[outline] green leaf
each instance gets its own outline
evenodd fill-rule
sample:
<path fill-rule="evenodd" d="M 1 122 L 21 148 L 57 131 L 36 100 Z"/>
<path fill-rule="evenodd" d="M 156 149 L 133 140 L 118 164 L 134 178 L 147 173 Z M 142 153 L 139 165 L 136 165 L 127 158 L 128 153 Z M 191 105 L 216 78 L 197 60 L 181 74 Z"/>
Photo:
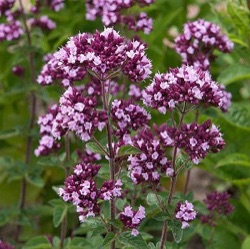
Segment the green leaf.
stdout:
<path fill-rule="evenodd" d="M 42 179 L 43 178 L 37 175 L 30 175 L 26 174 L 26 180 L 33 185 L 38 187 L 41 188 L 44 186 L 44 180 Z"/>
<path fill-rule="evenodd" d="M 67 207 L 66 205 L 64 206 L 57 206 L 54 208 L 53 215 L 53 223 L 55 227 L 58 227 L 62 222 L 67 213 Z"/>
<path fill-rule="evenodd" d="M 230 2 L 229 2 L 227 6 L 227 9 L 230 16 L 235 26 L 239 29 L 243 31 L 249 31 L 250 29 L 249 15 L 247 9 L 246 9 L 241 5 L 237 5 L 236 3 Z"/>
<path fill-rule="evenodd" d="M 183 234 L 183 229 L 181 227 L 181 223 L 179 221 L 173 220 L 174 221 L 169 221 L 168 223 L 168 227 L 171 229 L 175 242 L 178 243 L 182 240 Z"/>
<path fill-rule="evenodd" d="M 224 158 L 221 160 L 216 164 L 216 168 L 229 165 L 241 166 L 246 167 L 250 167 L 250 160 L 245 154 L 235 153 L 230 155 L 229 155 Z"/>
<path fill-rule="evenodd" d="M 115 236 L 116 235 L 112 232 L 108 233 L 105 237 L 103 242 L 103 246 L 107 245 L 111 243 Z"/>
<path fill-rule="evenodd" d="M 16 209 L 3 209 L 1 210 L 0 211 L 0 226 L 3 226 L 9 222 L 14 218 L 17 216 L 19 211 Z"/>
<path fill-rule="evenodd" d="M 250 247 L 250 236 L 246 237 L 242 244 L 242 248 L 240 249 L 249 249 Z"/>
<path fill-rule="evenodd" d="M 250 130 L 250 112 L 249 103 L 239 102 L 241 103 L 233 103 L 229 109 L 229 110 L 227 113 L 221 114 L 222 118 L 226 119 L 229 123 L 235 126 L 249 130 Z"/>
<path fill-rule="evenodd" d="M 106 231 L 106 230 L 103 224 L 97 227 L 93 230 L 92 236 L 96 236 L 96 235 L 105 233 Z"/>
<path fill-rule="evenodd" d="M 103 155 L 105 155 L 105 154 L 98 144 L 94 142 L 90 142 L 86 144 L 86 148 L 91 151 L 91 152 L 96 153 Z"/>
<path fill-rule="evenodd" d="M 20 129 L 18 128 L 13 128 L 15 129 L 11 129 L 5 130 L 0 132 L 0 140 L 11 138 L 16 136 L 20 135 Z"/>
<path fill-rule="evenodd" d="M 171 217 L 168 215 L 168 213 L 161 211 L 157 213 L 156 213 L 153 218 L 158 221 L 163 221 L 168 219 L 169 218 Z"/>
<path fill-rule="evenodd" d="M 124 244 L 127 245 L 127 244 L 132 246 L 137 249 L 143 249 L 147 248 L 147 244 L 146 243 L 140 234 L 137 236 L 135 236 L 131 235 L 131 232 L 124 232 L 124 234 L 123 232 L 119 238 L 119 241 Z"/>
<path fill-rule="evenodd" d="M 137 148 L 130 145 L 123 145 L 125 146 L 121 146 L 119 149 L 118 153 L 118 157 L 132 155 L 136 154 L 140 154 L 141 152 L 142 151 Z"/>
<path fill-rule="evenodd" d="M 39 236 L 39 237 L 32 238 L 32 239 L 28 241 L 24 247 L 24 249 L 48 249 L 52 248 L 52 246 L 47 239 L 43 236 Z"/>
<path fill-rule="evenodd" d="M 230 84 L 239 82 L 243 80 L 248 79 L 250 78 L 250 68 L 247 66 L 239 64 L 233 64 L 221 72 L 217 79 L 217 81 L 221 84 L 228 85 Z"/>
<path fill-rule="evenodd" d="M 148 204 L 148 205 L 153 206 L 151 205 L 155 205 L 159 206 L 158 200 L 156 196 L 157 195 L 153 193 L 149 193 L 147 196 L 146 200 Z M 158 196 L 159 200 L 162 201 L 162 197 L 160 196 Z"/>

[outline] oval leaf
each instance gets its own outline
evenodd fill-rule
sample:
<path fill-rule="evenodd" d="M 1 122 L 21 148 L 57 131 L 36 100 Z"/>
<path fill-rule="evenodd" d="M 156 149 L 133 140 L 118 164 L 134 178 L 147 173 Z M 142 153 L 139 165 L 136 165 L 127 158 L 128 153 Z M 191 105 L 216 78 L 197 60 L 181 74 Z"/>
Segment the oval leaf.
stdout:
<path fill-rule="evenodd" d="M 100 155 L 105 155 L 103 150 L 101 149 L 99 145 L 98 145 L 94 142 L 90 142 L 86 144 L 86 148 L 92 152 L 95 153 L 102 154 Z"/>
<path fill-rule="evenodd" d="M 55 227 L 58 227 L 62 222 L 67 213 L 67 207 L 66 205 L 64 206 L 57 206 L 54 208 L 53 215 L 53 223 Z"/>
<path fill-rule="evenodd" d="M 137 148 L 130 145 L 125 145 L 121 147 L 120 148 L 118 152 L 118 157 L 132 155 L 136 154 L 140 154 L 141 152 L 142 151 Z"/>

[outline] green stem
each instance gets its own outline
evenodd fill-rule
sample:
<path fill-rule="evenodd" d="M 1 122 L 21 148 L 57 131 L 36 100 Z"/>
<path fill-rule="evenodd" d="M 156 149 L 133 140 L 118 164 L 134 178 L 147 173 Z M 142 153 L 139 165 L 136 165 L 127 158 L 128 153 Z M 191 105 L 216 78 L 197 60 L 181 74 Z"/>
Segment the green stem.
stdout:
<path fill-rule="evenodd" d="M 167 201 L 167 205 L 170 205 L 175 191 L 175 189 L 177 178 L 176 160 L 177 154 L 177 150 L 178 150 L 177 146 L 175 146 L 172 160 L 172 166 L 174 171 L 173 175 L 171 179 L 171 183 L 168 197 Z M 163 223 L 161 239 L 160 244 L 160 249 L 164 249 L 167 236 L 167 223 L 165 220 Z M 186 104 L 184 101 L 184 105 L 182 111 L 179 107 L 178 109 L 181 113 L 181 116 L 179 124 L 178 129 L 181 129 L 181 126 L 183 122 L 185 114 L 186 114 Z"/>
<path fill-rule="evenodd" d="M 115 180 L 115 163 L 114 152 L 112 142 L 112 132 L 110 119 L 108 103 L 106 98 L 105 87 L 105 81 L 101 78 L 102 89 L 103 105 L 104 110 L 107 112 L 108 119 L 106 127 L 107 133 L 108 144 L 109 154 L 109 158 L 110 176 L 110 180 Z M 115 200 L 113 197 L 110 201 L 110 216 L 111 220 L 115 220 L 116 212 L 115 204 Z M 115 249 L 115 240 L 113 240 L 110 245 L 110 249 Z M 110 227 L 110 231 L 112 232 L 115 232 L 115 228 L 111 223 Z"/>
<path fill-rule="evenodd" d="M 30 119 L 28 129 L 30 132 L 33 128 L 35 123 L 36 111 L 36 97 L 34 91 L 32 91 L 29 98 L 30 98 L 29 102 L 30 112 Z M 27 183 L 25 178 L 23 178 L 21 182 L 20 193 L 19 203 L 18 206 L 21 211 L 25 208 L 25 204 L 27 191 Z M 25 14 L 23 5 L 22 0 L 19 0 L 19 3 L 21 11 L 21 16 L 22 18 L 28 45 L 31 46 L 32 42 L 29 29 L 28 29 L 26 16 Z M 32 84 L 36 84 L 35 69 L 34 56 L 33 52 L 29 52 L 28 56 L 29 62 L 30 77 L 30 81 Z M 27 136 L 26 143 L 25 164 L 27 165 L 30 163 L 32 151 L 32 144 L 33 140 L 32 135 L 28 134 Z M 15 239 L 17 241 L 19 240 L 19 236 L 21 232 L 21 226 L 19 225 L 18 224 L 16 232 Z"/>
<path fill-rule="evenodd" d="M 65 153 L 66 151 L 65 165 L 64 170 L 65 168 L 65 180 L 68 177 L 70 169 L 68 165 L 68 164 L 70 160 L 70 142 L 68 134 L 66 134 L 65 139 Z M 67 231 L 67 214 L 66 214 L 62 222 L 61 229 L 60 244 L 60 248 L 62 249 L 64 245 L 64 241 L 66 237 Z"/>

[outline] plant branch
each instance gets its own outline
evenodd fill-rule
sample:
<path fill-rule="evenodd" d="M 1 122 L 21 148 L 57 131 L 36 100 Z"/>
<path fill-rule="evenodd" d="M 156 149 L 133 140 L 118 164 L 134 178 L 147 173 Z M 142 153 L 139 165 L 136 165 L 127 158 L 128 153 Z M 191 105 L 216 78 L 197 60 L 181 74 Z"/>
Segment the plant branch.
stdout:
<path fill-rule="evenodd" d="M 34 91 L 32 91 L 29 98 L 30 98 L 29 102 L 30 110 L 30 118 L 29 122 L 28 131 L 31 131 L 33 128 L 35 123 L 36 109 L 36 97 Z M 18 206 L 20 210 L 23 210 L 25 206 L 27 187 L 27 183 L 25 178 L 23 178 L 21 184 L 19 202 Z M 21 11 L 21 16 L 22 18 L 28 45 L 31 46 L 32 42 L 29 29 L 28 29 L 26 16 L 25 14 L 23 5 L 22 0 L 18 0 L 19 2 L 20 7 Z M 32 145 L 33 139 L 31 134 L 28 134 L 26 140 L 25 164 L 27 165 L 30 163 L 32 151 Z M 33 52 L 30 51 L 28 55 L 29 63 L 30 76 L 30 80 L 31 84 L 35 84 L 36 81 L 35 76 L 35 69 L 34 56 Z M 18 224 L 15 237 L 16 241 L 18 241 L 21 230 L 21 226 L 19 225 Z"/>
<path fill-rule="evenodd" d="M 105 155 L 109 157 L 109 154 L 97 139 L 93 136 L 92 137 L 94 141 L 104 153 Z"/>
<path fill-rule="evenodd" d="M 64 170 L 65 168 L 65 179 L 67 178 L 69 174 L 69 169 L 70 171 L 68 164 L 70 160 L 70 143 L 69 136 L 70 135 L 66 134 L 65 139 L 65 153 L 66 151 L 65 165 Z M 62 249 L 64 245 L 64 241 L 66 237 L 67 231 L 67 214 L 66 214 L 62 222 L 61 229 L 60 246 L 61 249 Z"/>
<path fill-rule="evenodd" d="M 172 162 L 172 166 L 174 171 L 171 181 L 170 189 L 167 201 L 167 205 L 170 205 L 175 191 L 176 182 L 177 180 L 177 176 L 179 172 L 176 168 L 176 164 L 177 150 L 178 150 L 177 145 L 175 145 L 173 155 Z M 165 246 L 165 244 L 167 236 L 167 222 L 165 221 L 164 220 L 163 225 L 161 239 L 160 245 L 160 249 L 163 249 Z M 182 111 L 179 107 L 178 109 L 181 113 L 181 116 L 179 124 L 178 129 L 181 129 L 181 126 L 183 122 L 186 111 L 186 103 L 185 101 L 183 107 Z"/>
<path fill-rule="evenodd" d="M 105 80 L 101 77 L 102 90 L 103 106 L 104 110 L 107 112 L 108 120 L 106 126 L 108 143 L 109 153 L 109 158 L 110 176 L 110 180 L 115 180 L 115 162 L 113 146 L 112 139 L 112 132 L 110 120 L 109 109 L 108 103 L 106 98 L 105 87 Z M 111 220 L 115 220 L 116 212 L 115 204 L 115 200 L 113 197 L 110 201 L 110 216 Z M 113 240 L 110 245 L 110 249 L 115 249 L 115 240 Z M 110 231 L 113 232 L 115 231 L 115 227 L 111 224 L 110 227 Z"/>

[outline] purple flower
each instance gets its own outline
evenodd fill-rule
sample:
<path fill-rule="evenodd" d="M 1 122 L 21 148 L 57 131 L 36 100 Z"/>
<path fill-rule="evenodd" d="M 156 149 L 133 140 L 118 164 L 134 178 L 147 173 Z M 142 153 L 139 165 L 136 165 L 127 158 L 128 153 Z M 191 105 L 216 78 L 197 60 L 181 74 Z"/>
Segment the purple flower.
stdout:
<path fill-rule="evenodd" d="M 100 206 L 98 202 L 100 199 L 105 200 L 109 200 L 116 197 L 120 197 L 122 194 L 122 190 L 121 188 L 122 184 L 121 180 L 104 182 L 101 188 L 99 190 L 96 183 L 94 180 L 94 176 L 96 176 L 101 167 L 100 165 L 96 165 L 91 163 L 87 163 L 82 162 L 74 167 L 74 173 L 66 179 L 64 188 L 59 188 L 58 192 L 64 201 L 68 202 L 72 202 L 73 205 L 76 206 L 76 210 L 79 214 L 79 221 L 84 222 L 85 218 L 94 216 L 100 214 Z"/>
<path fill-rule="evenodd" d="M 73 83 L 75 81 L 80 81 L 84 78 L 86 74 L 86 70 L 82 67 L 78 67 L 72 68 L 69 66 L 62 67 L 58 66 L 59 61 L 56 59 L 54 55 L 48 54 L 45 58 L 46 62 L 47 62 L 43 67 L 41 72 L 37 79 L 37 82 L 42 85 L 48 85 L 52 84 L 55 80 L 60 80 L 63 87 L 67 87 Z"/>
<path fill-rule="evenodd" d="M 88 163 L 92 163 L 92 162 L 101 160 L 101 155 L 97 153 L 94 153 L 87 149 L 83 150 L 85 151 L 83 153 L 82 151 L 78 149 L 77 152 L 78 157 L 81 161 L 82 162 L 86 164 Z"/>
<path fill-rule="evenodd" d="M 155 1 L 149 0 L 142 0 L 138 1 L 128 0 L 123 1 L 115 0 L 114 1 L 104 0 L 99 1 L 97 0 L 86 0 L 86 19 L 92 21 L 96 19 L 97 17 L 101 17 L 102 23 L 106 26 L 111 26 L 115 24 L 123 24 L 127 25 L 129 29 L 137 31 L 142 30 L 147 34 L 151 32 L 152 28 L 152 19 L 147 17 L 146 13 L 142 12 L 136 17 L 132 16 L 128 16 L 123 14 L 125 10 L 130 8 L 137 3 L 138 3 L 140 7 L 144 6 L 149 5 Z"/>
<path fill-rule="evenodd" d="M 131 206 L 126 206 L 123 211 L 123 212 L 120 213 L 120 219 L 124 225 L 126 227 L 132 229 L 131 233 L 133 236 L 137 236 L 139 233 L 137 229 L 137 228 L 140 224 L 143 218 L 144 220 L 145 216 L 145 208 L 142 206 L 139 207 L 138 211 L 133 211 Z"/>
<path fill-rule="evenodd" d="M 15 0 L 1 0 L 0 3 L 0 16 L 5 15 L 5 12 L 9 10 L 14 6 L 15 2 Z"/>
<path fill-rule="evenodd" d="M 165 153 L 165 149 L 161 146 L 160 142 L 153 134 L 149 129 L 145 129 L 137 133 L 137 135 L 132 138 L 132 145 L 136 147 L 142 151 L 142 153 L 134 155 L 130 155 L 128 158 L 128 165 L 129 175 L 135 185 L 144 182 L 159 183 L 160 179 L 160 173 L 164 173 L 169 176 L 171 176 L 173 172 L 170 170 L 171 166 L 171 162 L 166 158 Z"/>
<path fill-rule="evenodd" d="M 90 140 L 91 136 L 96 128 L 101 132 L 106 125 L 107 117 L 107 113 L 104 111 L 100 111 L 96 110 L 96 105 L 97 105 L 95 97 L 85 97 L 82 95 L 82 91 L 75 89 L 77 88 L 69 87 L 62 96 L 59 101 L 60 103 L 59 112 L 56 117 L 55 121 L 52 128 L 52 133 L 55 138 L 61 138 L 62 130 L 67 130 L 75 132 L 81 139 L 86 142 Z"/>
<path fill-rule="evenodd" d="M 13 22 L 9 22 L 5 24 L 4 23 L 0 24 L 0 42 L 4 40 L 11 41 L 17 39 L 23 34 L 23 30 L 19 21 L 15 20 L 11 21 Z"/>
<path fill-rule="evenodd" d="M 219 130 L 213 123 L 209 120 L 200 125 L 196 123 L 188 124 L 183 124 L 180 129 L 164 126 L 161 126 L 158 132 L 160 137 L 161 142 L 166 146 L 171 146 L 175 145 L 180 149 L 184 149 L 189 156 L 193 163 L 198 164 L 201 159 L 206 157 L 209 152 L 216 153 L 225 147 L 225 143 Z"/>
<path fill-rule="evenodd" d="M 183 204 L 180 202 L 177 204 L 175 212 L 175 217 L 182 222 L 182 227 L 180 228 L 184 229 L 188 227 L 189 227 L 189 222 L 195 219 L 197 214 L 197 213 L 194 209 L 194 205 L 186 200 L 184 204 Z"/>
<path fill-rule="evenodd" d="M 132 98 L 131 99 L 139 101 L 140 100 L 142 95 L 142 91 L 140 87 L 134 84 L 130 84 L 129 89 L 128 95 Z"/>
<path fill-rule="evenodd" d="M 93 71 L 99 78 L 106 79 L 113 77 L 112 75 L 116 75 L 116 72 L 121 71 L 133 81 L 141 81 L 147 78 L 151 72 L 151 63 L 145 54 L 145 46 L 141 43 L 137 41 L 133 41 L 125 42 L 124 38 L 119 35 L 113 28 L 106 28 L 103 32 L 99 33 L 97 30 L 93 35 L 87 34 L 80 34 L 70 39 L 67 44 L 54 54 L 55 57 L 58 61 L 58 67 L 65 68 L 63 67 L 77 68 L 80 66 L 87 70 Z"/>
<path fill-rule="evenodd" d="M 229 53 L 233 48 L 234 44 L 229 40 L 227 36 L 222 34 L 220 29 L 218 25 L 209 22 L 201 19 L 193 22 L 189 22 L 184 25 L 184 33 L 179 36 L 175 39 L 176 44 L 175 48 L 176 52 L 181 55 L 183 64 L 188 65 L 192 65 L 200 68 L 203 70 L 208 70 L 210 66 L 210 63 L 215 57 L 212 52 L 216 49 L 222 51 L 220 52 Z"/>
<path fill-rule="evenodd" d="M 56 142 L 53 136 L 52 135 L 52 129 L 53 123 L 59 110 L 59 108 L 57 105 L 53 105 L 48 111 L 45 115 L 39 117 L 38 122 L 40 126 L 40 132 L 41 138 L 39 142 L 39 146 L 37 148 L 34 152 L 36 156 L 41 156 L 41 155 L 45 156 L 51 153 L 51 151 L 55 150 L 59 148 L 60 148 L 60 143 Z"/>
<path fill-rule="evenodd" d="M 216 216 L 220 216 L 222 215 L 227 216 L 231 213 L 233 212 L 234 208 L 229 202 L 230 197 L 231 197 L 229 193 L 225 192 L 221 192 L 213 191 L 213 192 L 206 194 L 206 198 L 204 201 L 209 212 L 207 215 L 202 215 L 200 218 L 201 222 L 209 224 L 211 226 L 216 226 Z"/>
<path fill-rule="evenodd" d="M 138 105 L 134 104 L 132 100 L 119 100 L 115 99 L 112 103 L 111 111 L 111 115 L 113 123 L 115 124 L 116 128 L 115 132 L 117 136 L 121 138 L 124 134 L 128 134 L 130 133 L 130 129 L 135 131 L 142 127 L 146 126 L 151 117 L 146 111 L 146 110 Z"/>
<path fill-rule="evenodd" d="M 20 77 L 24 76 L 25 72 L 25 68 L 20 66 L 14 66 L 12 69 L 13 74 L 14 74 L 19 77 Z"/>
<path fill-rule="evenodd" d="M 55 21 L 54 23 L 51 19 L 50 20 L 48 16 L 42 16 L 38 18 L 31 18 L 28 20 L 30 25 L 33 27 L 40 27 L 41 29 L 46 31 L 47 30 L 51 30 L 55 28 L 56 28 L 56 26 Z"/>
<path fill-rule="evenodd" d="M 202 71 L 201 69 L 190 66 L 183 66 L 180 68 L 170 69 L 170 72 L 165 74 L 156 74 L 152 82 L 143 92 L 143 100 L 146 105 L 159 110 L 161 113 L 165 114 L 167 110 L 172 110 L 178 105 L 182 103 L 189 103 L 193 105 L 197 105 L 202 104 L 206 106 L 213 106 L 218 107 L 224 110 L 228 107 L 229 96 L 226 95 L 225 92 L 219 84 L 211 80 L 211 76 L 208 71 Z"/>
<path fill-rule="evenodd" d="M 8 243 L 4 242 L 1 240 L 0 241 L 0 249 L 14 249 L 14 246 L 13 246 Z"/>

